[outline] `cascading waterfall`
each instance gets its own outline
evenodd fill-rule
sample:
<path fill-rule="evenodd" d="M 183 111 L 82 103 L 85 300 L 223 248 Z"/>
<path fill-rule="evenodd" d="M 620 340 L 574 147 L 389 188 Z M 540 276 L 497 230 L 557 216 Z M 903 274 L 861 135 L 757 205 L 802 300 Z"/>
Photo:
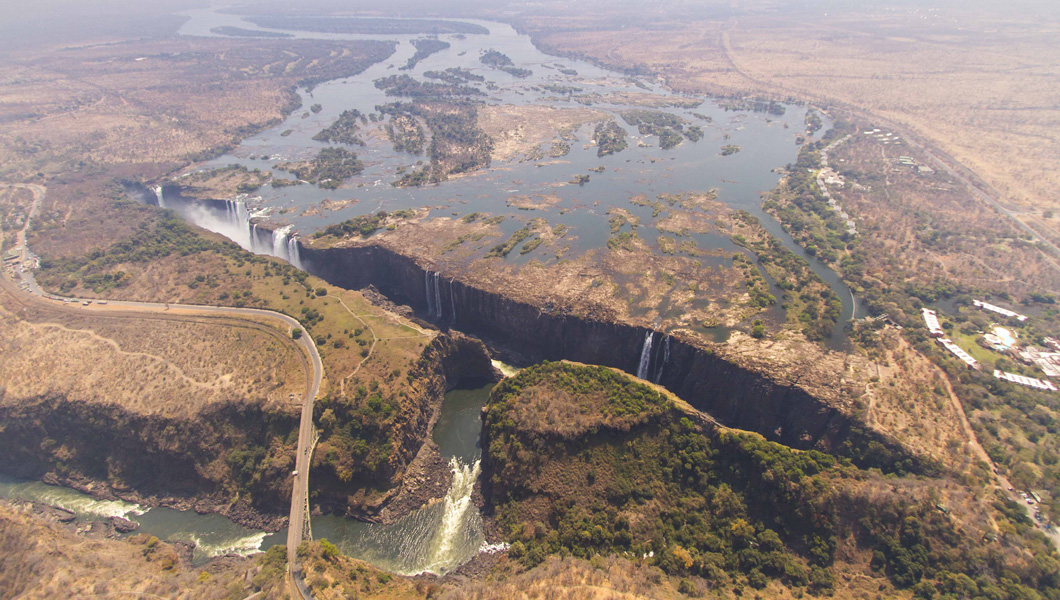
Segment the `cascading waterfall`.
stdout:
<path fill-rule="evenodd" d="M 664 338 L 663 349 L 663 355 L 662 359 L 659 363 L 654 380 L 656 384 L 660 383 L 664 368 L 669 359 L 670 353 L 670 336 L 668 335 Z"/>
<path fill-rule="evenodd" d="M 636 375 L 639 379 L 647 379 L 651 357 L 652 346 L 655 332 L 653 331 L 649 331 L 645 338 Z"/>
<path fill-rule="evenodd" d="M 428 315 L 432 315 L 435 313 L 434 298 L 431 287 L 432 274 L 430 270 L 425 270 L 424 276 L 425 278 L 425 295 L 427 306 L 427 311 Z"/>
<path fill-rule="evenodd" d="M 163 186 L 159 185 L 161 186 L 156 186 L 154 190 L 156 197 L 158 207 L 165 209 L 166 207 L 164 199 L 163 190 Z"/>
<path fill-rule="evenodd" d="M 288 225 L 275 230 L 260 226 L 253 222 L 254 216 L 243 200 L 225 200 L 222 208 L 215 204 L 211 205 L 196 201 L 189 202 L 183 201 L 175 207 L 180 212 L 190 221 L 204 228 L 227 237 L 244 249 L 254 253 L 272 256 L 285 260 L 297 268 L 301 269 L 300 249 L 297 236 L 292 235 L 292 226 Z M 161 188 L 157 188 L 156 193 L 162 206 Z"/>
<path fill-rule="evenodd" d="M 455 324 L 457 314 L 455 296 L 454 285 L 455 277 L 450 279 L 449 285 L 451 308 L 450 324 Z"/>
<path fill-rule="evenodd" d="M 445 498 L 443 515 L 435 536 L 431 543 L 432 549 L 423 571 L 443 573 L 465 561 L 468 553 L 478 551 L 476 547 L 468 548 L 463 539 L 470 528 L 469 519 L 480 518 L 476 510 L 472 510 L 472 495 L 480 470 L 480 461 L 476 460 L 473 465 L 466 465 L 454 457 L 450 462 L 453 475 L 451 488 Z"/>
<path fill-rule="evenodd" d="M 443 315 L 443 307 L 441 299 L 440 286 L 440 273 L 436 272 L 433 278 L 433 284 L 435 297 L 436 313 L 436 318 L 441 319 Z"/>

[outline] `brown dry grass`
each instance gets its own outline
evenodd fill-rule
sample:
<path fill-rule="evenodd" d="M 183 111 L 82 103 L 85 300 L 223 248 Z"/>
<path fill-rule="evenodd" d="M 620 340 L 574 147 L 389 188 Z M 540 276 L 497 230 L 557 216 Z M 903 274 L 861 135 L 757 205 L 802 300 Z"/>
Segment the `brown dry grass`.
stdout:
<path fill-rule="evenodd" d="M 523 157 L 539 145 L 560 141 L 563 132 L 575 129 L 586 123 L 608 120 L 610 116 L 605 112 L 583 108 L 575 108 L 565 109 L 533 105 L 503 105 L 499 106 L 484 106 L 478 110 L 478 126 L 493 139 L 494 144 L 492 158 L 497 161 L 505 161 L 518 157 Z"/>
<path fill-rule="evenodd" d="M 166 320 L 153 315 L 110 317 L 33 309 L 16 314 L 0 307 L 0 381 L 4 381 L 2 403 L 15 405 L 50 395 L 61 395 L 73 401 L 118 405 L 134 413 L 170 417 L 194 415 L 215 402 L 257 403 L 270 410 L 289 410 L 289 395 L 300 398 L 306 387 L 306 373 L 299 350 L 265 327 L 234 321 L 209 322 L 192 319 Z"/>
<path fill-rule="evenodd" d="M 69 160 L 99 166 L 123 163 L 181 163 L 190 155 L 229 144 L 244 132 L 281 118 L 292 97 L 288 87 L 301 78 L 335 76 L 355 71 L 377 47 L 345 44 L 176 38 L 135 44 L 103 45 L 25 59 L 0 69 L 0 157 L 9 174 L 63 169 Z"/>
<path fill-rule="evenodd" d="M 201 569 L 191 569 L 180 565 L 167 571 L 164 566 L 175 554 L 169 546 L 160 543 L 148 551 L 146 544 L 104 539 L 92 539 L 77 535 L 62 526 L 45 521 L 24 509 L 0 502 L 0 552 L 5 557 L 0 563 L 0 588 L 8 598 L 39 599 L 100 597 L 140 597 L 144 598 L 175 597 L 204 600 L 228 598 L 230 591 L 244 590 L 243 578 L 251 563 L 245 560 L 234 564 L 207 567 L 210 576 L 204 581 L 199 580 Z M 248 591 L 238 597 L 244 597 L 252 592 Z"/>
<path fill-rule="evenodd" d="M 952 179 L 940 172 L 930 175 L 918 175 L 907 167 L 895 167 L 898 156 L 907 154 L 925 165 L 929 162 L 921 152 L 906 145 L 885 145 L 868 135 L 857 134 L 837 148 L 831 161 L 833 167 L 848 174 L 848 182 L 862 185 L 839 190 L 840 203 L 857 221 L 868 260 L 867 274 L 884 281 L 893 280 L 899 273 L 929 287 L 937 279 L 952 279 L 968 287 L 1005 292 L 1021 296 L 1031 291 L 1060 289 L 1060 274 L 1049 259 L 1022 238 L 1024 234 L 1009 221 L 971 197 Z"/>
<path fill-rule="evenodd" d="M 892 329 L 885 333 L 886 358 L 874 365 L 878 381 L 873 381 L 868 387 L 865 420 L 872 426 L 902 441 L 904 445 L 914 451 L 937 459 L 944 465 L 957 471 L 964 471 L 979 458 L 967 444 L 975 439 L 964 430 L 956 399 L 943 371 L 914 349 Z"/>

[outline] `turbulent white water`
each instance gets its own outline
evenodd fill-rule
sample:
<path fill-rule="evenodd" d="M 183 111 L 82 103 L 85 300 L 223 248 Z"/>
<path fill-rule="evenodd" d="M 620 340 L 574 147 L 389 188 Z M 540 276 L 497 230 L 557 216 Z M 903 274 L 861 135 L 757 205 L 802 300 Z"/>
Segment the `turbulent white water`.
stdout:
<path fill-rule="evenodd" d="M 641 379 L 647 379 L 651 356 L 651 352 L 653 343 L 654 331 L 649 331 L 646 336 L 643 346 L 637 371 L 636 376 Z"/>
<path fill-rule="evenodd" d="M 441 319 L 443 315 L 443 308 L 440 290 L 440 273 L 434 273 L 433 282 L 436 307 L 436 318 Z"/>
<path fill-rule="evenodd" d="M 261 551 L 261 544 L 268 535 L 264 532 L 255 532 L 244 537 L 213 542 L 203 537 L 193 534 L 188 535 L 189 540 L 195 544 L 197 551 L 201 552 L 207 557 L 212 558 L 218 556 L 233 554 L 241 556 L 247 556 Z"/>
<path fill-rule="evenodd" d="M 421 572 L 443 573 L 465 562 L 470 557 L 468 551 L 477 552 L 482 544 L 469 547 L 469 534 L 481 533 L 481 518 L 472 504 L 472 492 L 480 471 L 480 461 L 476 461 L 469 467 L 456 459 L 452 459 L 453 481 L 450 489 L 444 501 L 444 508 L 439 526 L 430 544 L 432 549 Z M 478 520 L 477 524 L 468 522 Z"/>
<path fill-rule="evenodd" d="M 287 226 L 272 230 L 257 225 L 252 219 L 264 213 L 252 214 L 243 200 L 225 200 L 224 211 L 214 209 L 207 205 L 195 202 L 182 203 L 180 211 L 188 220 L 206 229 L 225 236 L 246 250 L 254 253 L 272 256 L 285 260 L 298 269 L 303 269 L 297 236 L 292 235 L 292 226 Z M 155 191 L 162 203 L 161 188 Z"/>
<path fill-rule="evenodd" d="M 41 494 L 37 501 L 46 504 L 71 511 L 78 515 L 93 517 L 120 517 L 127 518 L 144 514 L 148 510 L 138 504 L 115 500 L 99 500 L 72 494 L 67 490 L 60 488 L 55 489 Z"/>
<path fill-rule="evenodd" d="M 468 464 L 456 458 L 450 458 L 453 479 L 451 487 L 443 500 L 423 507 L 395 523 L 387 525 L 359 523 L 331 516 L 314 517 L 314 536 L 336 543 L 345 553 L 401 575 L 414 575 L 426 572 L 444 574 L 460 566 L 484 550 L 497 551 L 497 546 L 486 546 L 482 520 L 477 508 L 472 501 L 473 489 L 481 469 L 478 459 Z"/>
<path fill-rule="evenodd" d="M 157 201 L 157 205 L 164 210 L 166 207 L 164 199 L 163 190 L 163 186 L 158 186 L 154 189 Z"/>
<path fill-rule="evenodd" d="M 502 362 L 498 360 L 491 360 L 492 366 L 497 369 L 506 377 L 513 377 L 519 373 L 520 369 Z"/>

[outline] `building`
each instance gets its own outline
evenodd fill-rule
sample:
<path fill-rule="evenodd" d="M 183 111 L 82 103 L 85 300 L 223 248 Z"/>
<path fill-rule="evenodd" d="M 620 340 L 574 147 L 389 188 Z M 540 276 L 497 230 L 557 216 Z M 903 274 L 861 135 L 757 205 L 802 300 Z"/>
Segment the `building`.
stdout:
<path fill-rule="evenodd" d="M 1057 391 L 1057 388 L 1051 382 L 1007 372 L 1003 372 L 995 369 L 993 374 L 997 378 L 1021 385 L 1044 391 Z"/>
<path fill-rule="evenodd" d="M 1060 353 L 1054 352 L 1046 352 L 1033 347 L 1030 347 L 1020 351 L 1019 355 L 1026 363 L 1036 365 L 1048 377 L 1060 377 Z"/>
<path fill-rule="evenodd" d="M 968 366 L 970 369 L 979 369 L 979 362 L 973 357 L 948 338 L 938 338 L 937 341 L 949 351 Z"/>
<path fill-rule="evenodd" d="M 922 311 L 924 320 L 931 336 L 938 338 L 944 336 L 944 332 L 941 327 L 938 319 L 936 311 L 927 308 L 923 308 Z"/>
<path fill-rule="evenodd" d="M 973 304 L 977 307 L 1008 317 L 1015 318 L 1021 322 L 1025 321 L 1028 317 L 1007 309 L 977 300 L 973 300 Z"/>

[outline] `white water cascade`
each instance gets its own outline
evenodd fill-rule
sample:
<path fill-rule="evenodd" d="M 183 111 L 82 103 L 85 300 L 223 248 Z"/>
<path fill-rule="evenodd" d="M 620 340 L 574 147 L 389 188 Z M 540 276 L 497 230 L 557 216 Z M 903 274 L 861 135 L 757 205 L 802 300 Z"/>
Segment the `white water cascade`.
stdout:
<path fill-rule="evenodd" d="M 668 361 L 670 356 L 670 336 L 667 335 L 664 339 L 663 348 L 663 356 L 661 361 L 659 362 L 653 382 L 657 384 L 660 383 L 664 368 Z"/>
<path fill-rule="evenodd" d="M 431 281 L 432 281 L 431 273 L 429 270 L 425 270 L 424 274 L 425 280 L 425 297 L 427 305 L 427 311 L 428 315 L 432 315 L 435 313 L 434 298 L 432 291 Z"/>
<path fill-rule="evenodd" d="M 158 207 L 163 209 L 167 208 L 165 204 L 162 186 L 155 186 L 154 190 L 156 197 Z"/>
<path fill-rule="evenodd" d="M 427 270 L 425 273 L 425 294 L 427 306 L 427 313 L 429 317 L 439 319 L 443 317 L 444 308 L 440 288 L 440 273 Z"/>
<path fill-rule="evenodd" d="M 260 226 L 253 222 L 254 215 L 243 200 L 224 200 L 223 208 L 198 202 L 188 202 L 176 207 L 187 219 L 204 228 L 225 236 L 246 250 L 258 254 L 273 256 L 285 260 L 298 269 L 303 269 L 297 235 L 292 235 L 292 226 L 286 226 L 273 230 Z M 157 191 L 161 207 L 162 197 L 159 188 Z"/>
<path fill-rule="evenodd" d="M 649 331 L 646 336 L 642 349 L 636 376 L 641 379 L 647 379 L 651 356 L 654 335 L 654 331 Z"/>
<path fill-rule="evenodd" d="M 443 315 L 443 307 L 441 299 L 440 286 L 440 273 L 435 272 L 434 275 L 433 281 L 436 309 L 436 318 L 441 319 Z"/>
<path fill-rule="evenodd" d="M 472 503 L 472 495 L 480 470 L 480 461 L 476 460 L 473 465 L 466 465 L 454 457 L 451 461 L 453 479 L 450 489 L 444 500 L 444 508 L 439 526 L 431 543 L 430 553 L 422 571 L 426 572 L 443 573 L 465 562 L 469 554 L 477 551 L 479 547 L 468 547 L 468 532 L 475 532 L 481 528 L 480 524 L 469 521 L 481 518 Z"/>
<path fill-rule="evenodd" d="M 456 306 L 454 286 L 455 277 L 450 279 L 449 285 L 451 308 L 452 312 L 450 318 L 450 324 L 455 324 L 457 315 Z"/>

